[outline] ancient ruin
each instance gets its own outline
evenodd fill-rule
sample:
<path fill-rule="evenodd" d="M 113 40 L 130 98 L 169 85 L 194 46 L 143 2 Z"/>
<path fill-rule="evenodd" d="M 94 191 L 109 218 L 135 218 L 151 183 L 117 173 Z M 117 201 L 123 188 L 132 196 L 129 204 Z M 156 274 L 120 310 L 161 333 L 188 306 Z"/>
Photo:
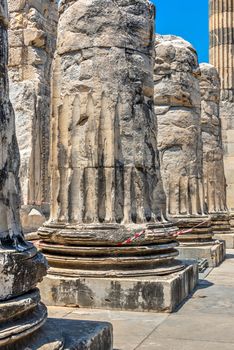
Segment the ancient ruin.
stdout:
<path fill-rule="evenodd" d="M 200 65 L 201 74 L 200 78 L 201 104 L 201 126 L 203 150 L 203 172 L 204 196 L 205 206 L 211 217 L 212 223 L 212 229 L 216 239 L 223 239 L 223 234 L 228 234 L 229 240 L 232 239 L 232 234 L 230 229 L 229 216 L 229 212 L 227 211 L 226 196 L 226 181 L 224 172 L 223 155 L 223 149 L 221 131 L 221 123 L 219 110 L 220 94 L 220 82 L 218 73 L 214 66 L 204 63 Z"/>
<path fill-rule="evenodd" d="M 178 319 L 148 316 L 146 325 L 141 329 L 143 314 L 130 317 L 129 311 L 161 312 L 169 313 L 179 309 L 199 284 L 192 304 L 200 324 L 205 304 L 198 300 L 210 297 L 208 307 L 216 317 L 219 309 L 232 303 L 232 299 L 222 300 L 220 289 L 230 290 L 229 279 L 219 284 L 220 276 L 230 265 L 210 275 L 204 284 L 203 277 L 223 261 L 226 252 L 225 247 L 234 248 L 234 243 L 233 158 L 233 46 L 233 1 L 210 0 L 210 59 L 212 64 L 204 63 L 199 65 L 197 53 L 190 43 L 175 35 L 155 35 L 155 8 L 151 0 L 0 0 L 0 86 L 0 298 L 0 348 L 4 350 L 80 350 L 147 349 L 174 343 L 174 335 L 167 343 L 168 330 L 163 331 L 162 322 L 168 322 L 178 338 L 177 325 L 187 324 L 186 312 Z M 91 321 L 96 319 L 113 321 L 115 334 L 127 324 L 133 325 L 138 339 L 126 329 L 122 334 L 127 335 L 121 344 L 113 344 L 113 328 L 110 323 Z M 212 310 L 209 287 L 216 283 L 218 288 L 215 293 L 216 303 Z M 25 239 L 36 239 L 40 252 Z M 227 259 L 231 259 L 233 251 L 228 251 Z M 215 340 L 208 341 L 215 348 Z"/>
<path fill-rule="evenodd" d="M 19 152 L 16 137 L 14 112 L 9 97 L 9 87 L 7 67 L 8 61 L 8 42 L 7 29 L 9 24 L 7 0 L 0 0 L 0 45 L 1 49 L 0 60 L 1 73 L 0 78 L 1 91 L 0 96 L 0 131 L 1 135 L 0 142 L 1 155 L 0 160 L 0 348 L 6 350 L 47 350 L 90 349 L 112 350 L 112 326 L 107 323 L 87 322 L 75 321 L 72 328 L 64 321 L 60 324 L 54 320 L 47 321 L 47 308 L 40 300 L 40 293 L 36 286 L 47 273 L 47 263 L 43 255 L 37 251 L 33 244 L 25 241 L 20 222 L 19 208 L 20 204 L 19 174 Z"/>
<path fill-rule="evenodd" d="M 218 73 L 214 66 L 203 62 L 200 66 L 201 75 L 200 78 L 201 104 L 201 126 L 203 150 L 203 170 L 204 192 L 204 198 L 206 210 L 210 213 L 219 212 L 224 212 L 227 210 L 226 199 L 226 182 L 224 173 L 222 141 L 221 136 L 221 121 L 219 117 L 220 84 Z"/>
<path fill-rule="evenodd" d="M 154 7 L 148 0 L 136 0 L 133 7 L 130 0 L 119 0 L 117 5 L 115 1 L 98 1 L 61 1 L 59 14 L 57 52 L 54 65 L 53 86 L 53 101 L 51 151 L 51 219 L 38 231 L 42 240 L 40 247 L 46 255 L 50 265 L 49 274 L 41 287 L 44 299 L 50 305 L 78 305 L 86 307 L 111 308 L 139 310 L 172 310 L 184 298 L 188 291 L 196 282 L 196 266 L 186 267 L 174 258 L 178 255 L 174 234 L 177 228 L 166 220 L 165 196 L 162 185 L 157 152 L 155 122 L 153 104 L 153 89 Z M 163 290 L 168 281 L 171 294 L 177 295 L 176 300 L 169 298 Z M 174 279 L 178 280 L 182 293 L 178 293 Z M 185 281 L 185 276 L 190 280 L 189 287 Z M 132 289 L 136 298 L 131 298 Z M 154 297 L 158 292 L 161 297 Z"/>
<path fill-rule="evenodd" d="M 224 0 L 220 4 L 218 0 L 212 0 L 209 2 L 210 10 L 210 63 L 216 67 L 218 71 L 221 83 L 220 106 L 220 114 L 222 129 L 222 138 L 224 154 L 224 161 L 225 173 L 227 184 L 227 205 L 230 212 L 230 221 L 233 232 L 234 226 L 234 198 L 233 194 L 234 188 L 234 143 L 233 139 L 234 135 L 234 67 L 234 38 L 233 33 L 234 11 L 234 6 L 233 1 Z M 228 248 L 234 248 L 234 234 L 229 232 L 229 235 L 220 236 L 218 237 L 225 240 Z"/>
<path fill-rule="evenodd" d="M 155 113 L 157 118 L 158 144 L 162 178 L 167 200 L 167 216 L 176 221 L 182 233 L 178 238 L 181 244 L 179 249 L 181 258 L 206 258 L 211 266 L 216 266 L 223 258 L 223 244 L 215 244 L 212 238 L 213 234 L 204 197 L 203 182 L 203 161 L 201 131 L 201 96 L 199 82 L 200 71 L 196 52 L 190 44 L 181 38 L 173 36 L 161 36 L 157 35 L 155 43 L 154 92 Z"/>
<path fill-rule="evenodd" d="M 233 120 L 234 116 L 234 54 L 234 41 L 233 30 L 234 8 L 233 1 L 223 0 L 219 5 L 219 0 L 209 0 L 210 10 L 210 63 L 216 67 L 220 76 L 221 86 L 220 117 L 222 121 L 222 134 L 224 149 L 224 155 L 225 173 L 227 181 L 227 200 L 228 208 L 232 211 L 234 211 L 234 198 L 233 194 L 234 188 L 234 148 L 233 144 L 234 128 Z"/>
<path fill-rule="evenodd" d="M 14 107 L 16 118 L 16 131 L 19 147 L 21 160 L 20 175 L 22 198 L 21 216 L 23 228 L 25 232 L 29 232 L 36 231 L 43 223 L 49 215 L 49 179 L 48 168 L 49 152 L 50 108 L 51 104 L 50 91 L 50 81 L 52 60 L 56 44 L 57 18 L 57 5 L 55 0 L 31 1 L 27 0 L 23 1 L 9 0 L 10 23 L 9 38 L 9 67 L 10 89 L 10 97 Z"/>

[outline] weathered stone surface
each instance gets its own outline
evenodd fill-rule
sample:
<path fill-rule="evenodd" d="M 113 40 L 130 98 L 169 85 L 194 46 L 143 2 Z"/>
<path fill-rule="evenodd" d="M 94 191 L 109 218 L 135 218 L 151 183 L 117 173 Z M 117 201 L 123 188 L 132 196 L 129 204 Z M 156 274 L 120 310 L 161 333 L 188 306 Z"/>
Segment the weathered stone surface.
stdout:
<path fill-rule="evenodd" d="M 48 323 L 41 331 L 37 332 L 45 323 L 47 319 L 47 310 L 45 305 L 41 303 L 39 290 L 34 288 L 46 273 L 47 265 L 44 257 L 32 244 L 25 242 L 20 223 L 19 212 L 19 180 L 18 176 L 19 166 L 19 157 L 18 146 L 16 141 L 14 113 L 9 98 L 9 92 L 7 68 L 8 59 L 7 28 L 8 23 L 7 12 L 7 0 L 0 0 L 0 68 L 1 72 L 0 79 L 0 154 L 0 348 L 6 350 L 56 350 L 89 349 L 112 350 L 112 329 L 110 324 L 105 325 L 76 322 L 72 331 L 62 325 Z M 56 327 L 63 327 L 63 332 L 66 331 L 66 335 L 62 335 Z M 25 2 L 20 2 L 20 7 Z M 14 9 L 19 7 L 13 5 Z"/>
<path fill-rule="evenodd" d="M 79 223 L 143 223 L 162 219 L 163 195 L 156 152 L 151 151 L 156 141 L 155 136 L 151 131 L 154 124 L 152 105 L 153 84 L 151 71 L 152 63 L 152 45 L 154 13 L 152 4 L 144 0 L 139 0 L 133 5 L 128 1 L 112 1 L 100 1 L 88 1 L 62 2 L 60 9 L 60 16 L 58 28 L 58 37 L 57 58 L 55 62 L 53 119 L 52 124 L 53 146 L 52 159 L 52 192 L 59 196 L 52 196 L 52 206 L 51 221 Z M 71 22 L 71 14 L 75 19 Z M 104 2 L 106 8 L 104 12 L 103 6 Z M 149 191 L 150 185 L 153 190 Z"/>
<path fill-rule="evenodd" d="M 208 262 L 208 266 L 211 267 L 216 267 L 220 265 L 224 260 L 226 255 L 226 247 L 225 242 L 219 242 L 218 239 L 215 243 L 215 240 L 212 246 L 212 244 L 207 245 L 207 244 L 196 246 L 197 245 L 191 246 L 179 246 L 178 248 L 179 254 L 179 258 L 182 260 L 187 260 L 195 259 L 200 261 L 204 259 Z"/>
<path fill-rule="evenodd" d="M 139 311 L 162 312 L 173 312 L 180 303 L 192 292 L 196 285 L 198 280 L 198 269 L 195 263 L 189 265 L 182 271 L 164 276 L 155 276 L 152 274 L 148 276 L 121 278 L 93 278 L 85 277 L 81 278 L 73 276 L 73 278 L 57 276 L 49 274 L 45 279 L 40 286 L 43 300 L 47 305 L 62 306 L 72 306 L 90 308 L 97 308 Z"/>
<path fill-rule="evenodd" d="M 157 118 L 158 145 L 163 183 L 167 199 L 167 215 L 175 220 L 181 231 L 178 239 L 181 244 L 179 257 L 198 258 L 207 254 L 208 261 L 213 265 L 213 253 L 212 228 L 211 221 L 208 215 L 208 197 L 214 195 L 208 186 L 204 192 L 203 166 L 205 174 L 205 184 L 210 181 L 214 192 L 216 188 L 213 182 L 209 180 L 213 174 L 209 172 L 212 167 L 217 167 L 217 163 L 208 157 L 209 147 L 213 147 L 209 142 L 209 137 L 215 139 L 216 145 L 219 149 L 219 155 L 214 152 L 220 167 L 222 163 L 220 135 L 216 136 L 217 130 L 208 125 L 206 113 L 208 113 L 206 103 L 209 103 L 218 88 L 214 87 L 214 91 L 204 91 L 207 87 L 204 76 L 201 84 L 203 88 L 204 100 L 202 105 L 203 113 L 201 117 L 201 94 L 199 82 L 200 70 L 196 52 L 191 44 L 179 37 L 173 36 L 161 36 L 157 35 L 155 43 L 154 90 L 155 113 Z M 217 174 L 221 181 L 216 196 L 212 204 L 215 210 L 215 200 L 221 202 L 218 207 L 225 211 L 225 194 L 224 190 L 225 180 L 222 167 Z M 202 135 L 206 143 L 203 148 Z M 221 244 L 217 249 L 223 251 Z M 207 129 L 211 132 L 207 137 Z M 188 246 L 192 246 L 186 254 Z M 204 163 L 202 157 L 206 157 Z M 183 248 L 186 251 L 183 255 Z M 203 245 L 207 245 L 205 250 Z M 223 257 L 223 253 L 218 255 Z M 198 251 L 201 246 L 201 252 Z"/>
<path fill-rule="evenodd" d="M 32 334 L 42 326 L 45 322 L 47 318 L 47 311 L 45 305 L 39 303 L 33 308 L 28 310 L 15 318 L 11 319 L 7 318 L 8 320 L 4 320 L 4 323 L 0 327 L 0 346 L 4 346 L 4 350 L 8 345 L 11 345 L 11 349 L 18 349 L 18 343 L 15 347 L 14 343 Z M 0 305 L 2 307 L 1 302 Z"/>
<path fill-rule="evenodd" d="M 102 0 L 85 2 L 80 0 L 73 2 L 65 1 L 61 3 L 59 20 L 57 53 L 54 65 L 52 131 L 52 151 L 51 155 L 52 173 L 51 219 L 39 233 L 44 242 L 56 244 L 55 258 L 50 259 L 51 266 L 59 264 L 60 255 L 74 255 L 69 264 L 74 266 L 78 270 L 96 270 L 97 262 L 101 264 L 105 275 L 109 270 L 126 269 L 126 274 L 139 269 L 151 269 L 152 265 L 168 264 L 176 257 L 175 243 L 173 237 L 174 226 L 164 221 L 165 211 L 165 198 L 161 182 L 154 127 L 152 64 L 153 44 L 154 6 L 148 1 L 140 0 L 133 4 L 129 1 L 111 1 L 105 1 L 105 9 Z M 145 231 L 130 252 L 122 245 L 120 259 L 115 258 L 115 251 L 111 247 L 116 247 L 132 235 Z M 72 244 L 79 247 L 69 253 L 64 246 Z M 96 251 L 92 252 L 91 246 L 100 247 L 98 256 L 95 260 Z M 158 242 L 165 244 L 164 248 L 157 249 Z M 148 244 L 157 244 L 151 250 Z M 51 249 L 42 244 L 44 251 Z M 144 256 L 141 252 L 145 247 Z"/>
<path fill-rule="evenodd" d="M 157 118 L 158 138 L 158 146 L 160 158 L 162 178 L 167 199 L 167 215 L 177 220 L 178 226 L 183 229 L 195 227 L 192 233 L 178 236 L 180 241 L 210 241 L 212 237 L 209 220 L 204 214 L 202 173 L 202 150 L 200 121 L 201 103 L 201 97 L 198 77 L 200 73 L 196 52 L 192 46 L 180 37 L 170 36 L 161 36 L 157 35 L 155 45 L 154 86 L 154 95 L 155 113 Z"/>
<path fill-rule="evenodd" d="M 21 226 L 19 219 L 19 207 L 20 203 L 19 194 L 19 181 L 18 177 L 19 159 L 19 154 L 15 132 L 14 117 L 14 113 L 9 98 L 9 89 L 7 71 L 8 48 L 7 43 L 7 26 L 8 22 L 7 5 L 6 1 L 2 1 L 0 8 L 0 45 L 1 49 L 0 56 L 0 66 L 1 70 L 0 81 L 0 132 L 1 130 L 0 147 L 1 152 L 0 159 L 0 243 L 2 244 L 10 242 L 9 244 L 15 246 L 21 243 L 23 239 Z"/>
<path fill-rule="evenodd" d="M 21 295 L 11 300 L 2 301 L 1 303 L 0 316 L 0 322 L 1 322 L 7 319 L 12 319 L 23 313 L 36 307 L 37 305 L 40 301 L 40 294 L 38 289 L 36 289 L 26 293 L 28 294 Z"/>
<path fill-rule="evenodd" d="M 215 235 L 214 237 L 217 238 L 216 234 L 232 234 L 230 226 L 229 214 L 227 210 L 226 195 L 226 180 L 224 172 L 223 151 L 220 114 L 219 104 L 220 100 L 220 82 L 218 73 L 214 66 L 207 64 L 201 64 L 200 67 L 201 72 L 200 81 L 200 88 L 202 100 L 201 105 L 201 123 L 203 152 L 203 171 L 204 193 L 204 199 L 206 208 L 211 215 L 212 230 Z"/>
<path fill-rule="evenodd" d="M 56 42 L 57 6 L 54 0 L 39 1 L 35 0 L 31 1 L 27 0 L 23 1 L 9 0 L 10 19 L 9 42 L 10 47 L 9 56 L 10 94 L 16 116 L 16 130 L 21 159 L 20 175 L 22 194 L 22 204 L 24 205 L 21 210 L 22 224 L 25 232 L 29 232 L 35 230 L 42 225 L 49 213 L 49 178 L 48 170 L 49 148 L 49 127 L 50 105 L 50 87 L 51 65 Z M 41 218 L 29 214 L 34 207 L 39 213 Z"/>
<path fill-rule="evenodd" d="M 113 350 L 112 324 L 105 322 L 84 321 L 76 320 L 70 320 L 51 318 L 47 322 L 41 329 L 32 336 L 30 340 L 26 339 L 18 343 L 16 348 L 13 350 L 90 350 Z M 3 349 L 6 350 L 12 350 L 11 346 Z"/>
<path fill-rule="evenodd" d="M 14 343 L 18 340 L 34 332 L 43 325 L 47 317 L 47 311 L 45 306 L 41 303 L 38 291 L 32 291 L 46 273 L 47 266 L 44 257 L 36 251 L 35 247 L 30 244 L 25 242 L 22 231 L 19 216 L 19 206 L 20 202 L 19 191 L 19 180 L 18 176 L 19 166 L 19 154 L 15 131 L 15 121 L 13 109 L 9 99 L 9 88 L 7 67 L 8 61 L 8 42 L 7 31 L 8 21 L 7 0 L 1 0 L 0 5 L 0 68 L 1 72 L 0 79 L 0 130 L 1 134 L 0 141 L 0 229 L 0 347 L 3 348 L 10 344 L 14 350 Z"/>
<path fill-rule="evenodd" d="M 227 249 L 233 249 L 234 247 L 234 233 L 231 232 L 227 233 L 229 234 L 225 233 L 217 232 L 219 233 L 215 233 L 214 238 L 221 241 L 225 242 L 225 245 Z"/>
<path fill-rule="evenodd" d="M 175 259 L 177 253 L 174 233 L 177 228 L 165 219 L 166 215 L 165 195 L 162 184 L 158 157 L 153 100 L 154 85 L 152 72 L 154 51 L 154 7 L 149 0 L 138 0 L 134 2 L 130 0 L 84 0 L 70 1 L 66 0 L 61 2 L 59 12 L 57 51 L 54 63 L 53 86 L 53 101 L 51 137 L 51 175 L 52 181 L 51 218 L 38 232 L 42 240 L 40 247 L 47 257 L 50 265 L 50 278 L 67 279 L 67 289 L 69 294 L 80 291 L 79 284 L 73 287 L 73 278 L 94 278 L 94 283 L 102 291 L 105 287 L 104 278 L 109 278 L 110 285 L 117 278 L 144 276 L 162 276 L 183 270 L 185 266 Z M 56 295 L 58 287 L 50 285 Z M 151 285 L 146 283 L 145 288 L 151 289 Z"/>
<path fill-rule="evenodd" d="M 204 63 L 199 65 L 201 73 L 200 80 L 201 102 L 201 126 L 202 136 L 203 158 L 203 171 L 204 193 L 204 199 L 206 210 L 210 213 L 219 212 L 223 212 L 227 210 L 226 201 L 226 181 L 224 173 L 223 154 L 221 130 L 221 121 L 219 117 L 220 84 L 218 73 L 214 66 Z"/>
<path fill-rule="evenodd" d="M 20 252 L 9 250 L 0 250 L 0 300 L 6 300 L 18 296 L 31 290 L 36 287 L 37 283 L 42 281 L 42 278 L 46 275 L 47 265 L 45 259 L 43 255 L 37 252 L 33 245 L 32 247 Z"/>
<path fill-rule="evenodd" d="M 155 50 L 154 83 L 154 95 L 155 113 L 157 117 L 158 135 L 158 147 L 160 156 L 162 177 L 167 199 L 167 214 L 171 216 L 180 215 L 201 215 L 203 211 L 201 192 L 202 163 L 200 125 L 200 107 L 201 101 L 198 78 L 199 68 L 196 52 L 190 44 L 181 38 L 172 36 L 156 36 Z"/>

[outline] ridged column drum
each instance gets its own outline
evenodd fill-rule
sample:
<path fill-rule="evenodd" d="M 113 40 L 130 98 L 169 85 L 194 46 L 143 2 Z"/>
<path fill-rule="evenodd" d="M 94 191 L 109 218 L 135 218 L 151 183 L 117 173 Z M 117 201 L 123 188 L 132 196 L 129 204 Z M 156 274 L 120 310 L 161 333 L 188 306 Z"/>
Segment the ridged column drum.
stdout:
<path fill-rule="evenodd" d="M 184 267 L 174 259 L 178 254 L 176 249 L 177 243 L 174 238 L 175 227 L 165 219 L 165 195 L 163 191 L 158 158 L 153 101 L 153 77 L 152 73 L 154 45 L 154 6 L 147 0 L 96 0 L 83 0 L 71 1 L 65 0 L 60 3 L 57 52 L 54 64 L 53 107 L 51 137 L 51 173 L 52 181 L 51 218 L 39 231 L 41 242 L 40 247 L 47 257 L 50 265 L 50 274 L 69 276 L 132 276 L 154 274 L 165 274 L 182 269 Z M 137 238 L 130 241 L 136 233 Z"/>
<path fill-rule="evenodd" d="M 162 178 L 167 199 L 167 215 L 175 220 L 182 231 L 178 239 L 182 245 L 200 245 L 212 243 L 212 231 L 210 227 L 210 221 L 204 206 L 204 195 L 202 179 L 202 154 L 201 131 L 200 120 L 201 122 L 201 97 L 198 78 L 200 74 L 199 66 L 196 52 L 191 44 L 179 37 L 167 35 L 163 36 L 157 35 L 155 42 L 154 86 L 154 98 L 155 112 L 157 119 L 158 141 Z"/>
<path fill-rule="evenodd" d="M 234 92 L 233 94 L 234 88 L 234 0 L 209 0 L 210 12 L 210 63 L 215 66 L 219 73 L 221 80 L 221 96 L 222 100 L 230 101 L 233 102 Z"/>

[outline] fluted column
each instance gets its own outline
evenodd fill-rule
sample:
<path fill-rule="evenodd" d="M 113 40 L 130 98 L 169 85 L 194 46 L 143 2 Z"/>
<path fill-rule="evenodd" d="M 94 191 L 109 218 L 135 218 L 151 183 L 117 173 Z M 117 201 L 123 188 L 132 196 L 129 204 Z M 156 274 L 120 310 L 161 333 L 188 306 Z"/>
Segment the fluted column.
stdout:
<path fill-rule="evenodd" d="M 221 100 L 233 102 L 234 94 L 234 57 L 233 53 L 234 45 L 234 4 L 233 0 L 209 0 L 210 12 L 210 17 L 209 21 L 210 25 L 210 63 L 215 66 L 219 73 L 221 81 Z"/>
<path fill-rule="evenodd" d="M 229 212 L 227 211 L 226 196 L 226 180 L 224 172 L 223 149 L 221 130 L 221 124 L 219 107 L 220 101 L 220 81 L 218 73 L 215 67 L 206 63 L 200 64 L 201 75 L 200 78 L 201 104 L 201 124 L 203 153 L 203 171 L 204 193 L 204 200 L 206 209 L 211 216 L 212 222 L 212 229 L 214 234 L 221 233 L 230 233 Z"/>
<path fill-rule="evenodd" d="M 224 164 L 227 183 L 227 201 L 228 209 L 232 212 L 234 212 L 234 165 L 234 111 L 234 32 L 234 4 L 233 0 L 209 0 L 210 12 L 210 63 L 215 66 L 220 76 L 221 86 L 220 115 L 222 126 L 222 133 L 224 152 Z"/>
<path fill-rule="evenodd" d="M 218 73 L 214 66 L 204 63 L 200 65 L 201 74 L 200 79 L 201 103 L 201 127 L 203 151 L 203 170 L 204 192 L 204 198 L 206 210 L 210 213 L 215 212 L 222 212 L 227 210 L 226 199 L 226 181 L 224 172 L 222 140 L 221 131 L 221 123 L 219 111 L 220 91 L 220 83 Z"/>
<path fill-rule="evenodd" d="M 201 99 L 198 76 L 200 75 L 196 51 L 190 44 L 181 38 L 174 36 L 161 36 L 157 35 L 155 45 L 154 86 L 154 97 L 155 113 L 157 118 L 158 144 L 162 174 L 162 178 L 167 199 L 167 215 L 176 220 L 179 227 L 186 229 L 194 227 L 194 230 L 178 237 L 181 242 L 185 244 L 200 244 L 212 241 L 212 233 L 209 227 L 210 223 L 204 205 L 204 195 L 202 179 L 202 150 L 200 121 L 201 105 Z"/>
<path fill-rule="evenodd" d="M 51 93 L 50 84 L 52 60 L 56 45 L 57 7 L 54 0 L 46 0 L 42 1 L 32 0 L 29 1 L 9 0 L 9 11 L 10 15 L 9 32 L 9 69 L 10 97 L 15 111 L 16 121 L 16 133 L 18 141 L 21 159 L 20 172 L 20 178 L 22 197 L 21 219 L 23 228 L 25 232 L 34 232 L 49 218 L 49 205 L 50 195 L 48 165 L 49 153 L 49 142 Z"/>
<path fill-rule="evenodd" d="M 181 267 L 173 262 L 177 252 L 175 248 L 177 244 L 172 235 L 175 228 L 165 220 L 165 195 L 163 190 L 159 166 L 153 105 L 153 59 L 154 7 L 148 0 L 137 0 L 134 4 L 129 0 L 105 1 L 105 7 L 101 0 L 84 1 L 78 0 L 73 2 L 63 0 L 60 5 L 59 16 L 57 54 L 54 62 L 53 103 L 51 138 L 51 174 L 52 178 L 51 219 L 40 229 L 41 247 L 46 254 L 51 267 L 50 273 L 61 275 L 96 276 L 106 276 L 141 275 L 148 274 L 150 270 L 157 274 L 167 273 Z M 135 240 L 127 247 L 120 244 L 140 232 L 144 232 L 139 239 Z"/>

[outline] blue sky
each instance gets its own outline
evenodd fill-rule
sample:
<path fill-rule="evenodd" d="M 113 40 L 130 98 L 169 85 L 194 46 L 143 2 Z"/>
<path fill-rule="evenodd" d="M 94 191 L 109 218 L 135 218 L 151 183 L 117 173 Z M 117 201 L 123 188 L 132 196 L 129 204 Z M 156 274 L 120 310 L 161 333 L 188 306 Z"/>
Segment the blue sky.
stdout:
<path fill-rule="evenodd" d="M 200 62 L 208 62 L 208 47 L 209 43 L 208 26 L 208 0 L 194 0 L 196 1 L 188 0 L 151 0 L 156 6 L 157 11 L 156 18 L 156 32 L 160 34 L 173 34 L 178 35 L 191 42 L 198 52 Z"/>

